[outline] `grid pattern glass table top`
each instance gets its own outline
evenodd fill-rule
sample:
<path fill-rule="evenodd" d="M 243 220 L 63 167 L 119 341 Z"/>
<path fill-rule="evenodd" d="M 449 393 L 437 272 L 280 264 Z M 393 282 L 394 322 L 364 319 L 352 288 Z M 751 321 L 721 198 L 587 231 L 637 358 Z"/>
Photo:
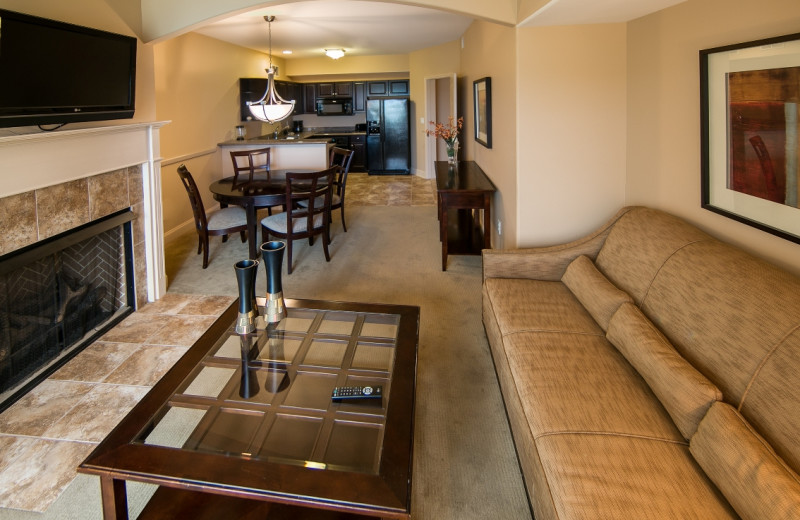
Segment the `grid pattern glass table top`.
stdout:
<path fill-rule="evenodd" d="M 240 336 L 230 327 L 206 353 L 136 439 L 136 443 L 177 449 L 182 451 L 218 454 L 248 460 L 262 460 L 311 468 L 377 474 L 380 466 L 387 411 L 398 338 L 400 315 L 332 310 L 289 308 L 287 318 L 268 327 L 260 317 L 255 334 Z M 331 399 L 332 389 L 338 386 L 383 386 L 382 399 L 335 403 Z"/>

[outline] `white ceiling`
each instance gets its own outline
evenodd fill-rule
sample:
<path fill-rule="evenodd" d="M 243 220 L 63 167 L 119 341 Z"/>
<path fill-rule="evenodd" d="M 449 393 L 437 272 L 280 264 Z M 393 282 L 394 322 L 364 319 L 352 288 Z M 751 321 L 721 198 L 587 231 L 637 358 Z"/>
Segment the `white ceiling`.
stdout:
<path fill-rule="evenodd" d="M 272 49 L 276 56 L 287 48 L 294 52 L 285 59 L 316 57 L 322 56 L 325 48 L 343 48 L 347 55 L 357 56 L 395 54 L 404 54 L 454 40 L 460 37 L 474 20 L 470 17 L 431 9 L 389 3 L 352 0 L 328 0 L 290 3 L 256 10 L 207 25 L 196 32 L 245 47 L 268 52 L 268 24 L 263 20 L 263 15 L 273 15 L 277 17 L 272 24 Z"/>
<path fill-rule="evenodd" d="M 469 16 L 426 8 L 383 2 L 374 2 L 359 0 L 326 0 L 294 2 L 255 10 L 206 25 L 195 32 L 242 46 L 268 53 L 268 25 L 262 17 L 273 14 L 276 18 L 272 25 L 272 49 L 276 56 L 286 49 L 294 51 L 285 59 L 321 57 L 325 48 L 342 48 L 350 56 L 404 54 L 458 39 L 475 19 Z M 535 14 L 522 22 L 520 26 L 561 25 L 625 22 L 682 2 L 686 0 L 553 0 Z"/>

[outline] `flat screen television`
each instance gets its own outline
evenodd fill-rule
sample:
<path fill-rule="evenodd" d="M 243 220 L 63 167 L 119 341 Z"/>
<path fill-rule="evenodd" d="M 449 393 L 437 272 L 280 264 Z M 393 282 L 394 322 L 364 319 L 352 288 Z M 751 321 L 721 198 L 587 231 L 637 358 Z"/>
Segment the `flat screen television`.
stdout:
<path fill-rule="evenodd" d="M 133 118 L 135 105 L 135 78 L 137 39 L 132 37 L 0 9 L 0 127 L 59 124 L 74 122 Z"/>

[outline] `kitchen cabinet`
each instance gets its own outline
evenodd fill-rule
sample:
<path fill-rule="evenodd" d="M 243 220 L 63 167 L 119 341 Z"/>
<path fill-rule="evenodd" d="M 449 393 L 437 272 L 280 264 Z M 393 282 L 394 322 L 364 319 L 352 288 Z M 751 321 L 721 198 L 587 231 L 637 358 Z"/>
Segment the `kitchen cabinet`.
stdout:
<path fill-rule="evenodd" d="M 352 97 L 353 93 L 353 82 L 333 82 L 331 83 L 319 83 L 316 85 L 317 89 L 316 93 L 317 97 Z"/>
<path fill-rule="evenodd" d="M 305 112 L 304 108 L 303 89 L 302 84 L 282 81 L 275 81 L 275 88 L 278 95 L 282 98 L 288 101 L 295 100 L 295 106 L 292 115 L 297 115 Z"/>
<path fill-rule="evenodd" d="M 401 96 L 410 94 L 409 84 L 409 80 L 388 80 L 388 91 L 390 96 Z"/>
<path fill-rule="evenodd" d="M 406 96 L 410 94 L 409 85 L 409 80 L 382 80 L 380 81 L 371 81 L 367 83 L 367 96 L 371 97 L 392 96 Z"/>
<path fill-rule="evenodd" d="M 364 171 L 366 164 L 366 135 L 358 135 L 356 136 L 350 136 L 350 149 L 352 149 L 354 153 L 351 163 L 351 171 Z"/>
<path fill-rule="evenodd" d="M 309 114 L 316 114 L 316 99 L 317 95 L 316 84 L 312 83 L 303 84 L 304 96 L 304 113 Z"/>
<path fill-rule="evenodd" d="M 354 112 L 364 112 L 366 109 L 366 82 L 353 82 L 353 108 Z"/>

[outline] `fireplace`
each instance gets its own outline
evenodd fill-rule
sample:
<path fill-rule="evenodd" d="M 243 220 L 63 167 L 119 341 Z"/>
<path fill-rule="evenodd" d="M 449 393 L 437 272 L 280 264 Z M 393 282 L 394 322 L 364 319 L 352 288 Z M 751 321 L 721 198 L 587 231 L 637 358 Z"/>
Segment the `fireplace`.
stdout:
<path fill-rule="evenodd" d="M 128 208 L 0 257 L 0 410 L 4 409 L 92 342 L 133 310 L 135 294 L 131 221 L 135 214 Z"/>

